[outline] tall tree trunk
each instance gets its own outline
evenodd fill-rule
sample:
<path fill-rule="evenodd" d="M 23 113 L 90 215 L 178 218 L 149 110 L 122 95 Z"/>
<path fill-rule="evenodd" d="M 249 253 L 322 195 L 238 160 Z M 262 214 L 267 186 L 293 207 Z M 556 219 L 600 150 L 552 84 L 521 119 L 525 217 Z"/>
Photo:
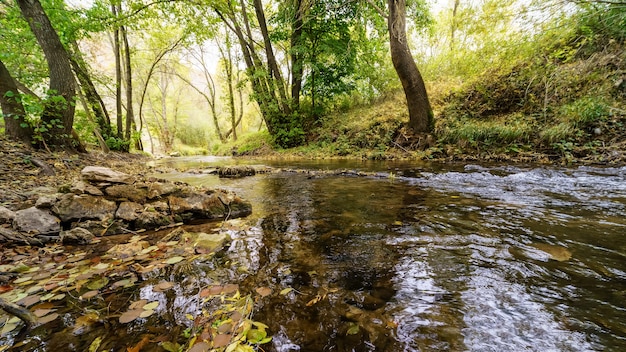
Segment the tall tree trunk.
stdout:
<path fill-rule="evenodd" d="M 46 99 L 42 116 L 42 122 L 48 130 L 42 136 L 49 146 L 74 149 L 72 138 L 72 129 L 74 118 L 75 104 L 75 83 L 68 54 L 56 32 L 38 0 L 16 0 L 23 16 L 26 20 L 44 53 L 49 69 L 50 81 L 49 86 L 51 93 L 58 97 L 62 97 L 62 100 L 56 99 Z"/>
<path fill-rule="evenodd" d="M 110 117 L 105 105 L 94 84 L 89 73 L 87 66 L 80 52 L 76 43 L 72 44 L 73 49 L 70 58 L 71 64 L 80 86 L 82 90 L 88 106 L 93 112 L 97 124 L 98 124 L 101 134 L 107 137 L 112 136 Z"/>
<path fill-rule="evenodd" d="M 302 0 L 294 0 L 294 16 L 292 20 L 292 26 L 291 30 L 292 32 L 290 40 L 290 53 L 292 70 L 291 91 L 292 107 L 297 110 L 299 109 L 300 101 L 300 96 L 302 88 L 304 68 L 304 65 L 301 45 L 303 30 L 303 22 L 304 12 Z"/>
<path fill-rule="evenodd" d="M 5 123 L 5 134 L 12 139 L 21 141 L 27 145 L 31 145 L 33 133 L 33 128 L 25 122 L 25 111 L 20 99 L 17 86 L 13 78 L 8 70 L 0 60 L 0 105 Z"/>
<path fill-rule="evenodd" d="M 456 32 L 458 28 L 458 17 L 457 19 L 458 9 L 460 4 L 460 0 L 455 0 L 454 2 L 452 16 L 450 32 L 450 50 L 453 55 L 455 54 L 455 48 Z"/>
<path fill-rule="evenodd" d="M 286 115 L 290 113 L 290 109 L 285 91 L 285 83 L 282 77 L 273 49 L 268 29 L 262 2 L 261 0 L 254 0 L 253 2 L 258 23 L 260 28 L 264 43 L 267 60 L 267 63 L 269 71 L 269 79 L 272 84 L 273 90 L 277 92 L 280 98 L 278 102 L 282 113 Z"/>
<path fill-rule="evenodd" d="M 127 32 L 125 27 L 121 25 L 120 30 L 124 47 L 125 76 L 126 88 L 126 126 L 125 139 L 130 141 L 131 137 L 131 131 L 135 129 L 134 113 L 133 108 L 132 83 L 131 58 L 130 53 L 130 49 Z"/>
<path fill-rule="evenodd" d="M 121 88 L 122 82 L 121 61 L 120 38 L 120 31 L 119 27 L 114 29 L 113 34 L 113 48 L 115 59 L 115 81 L 116 111 L 116 115 L 117 137 L 121 139 L 123 138 L 123 128 L 122 103 L 122 93 Z M 112 2 L 111 8 L 113 16 L 117 16 L 118 12 L 118 5 Z"/>
<path fill-rule="evenodd" d="M 406 34 L 406 0 L 388 0 L 389 13 L 388 22 L 388 27 L 390 38 L 390 46 L 392 61 L 403 87 L 407 102 L 409 113 L 409 122 L 408 126 L 415 132 L 422 133 L 426 133 L 431 131 L 433 127 L 433 112 L 427 94 L 423 79 L 411 54 L 408 45 Z"/>

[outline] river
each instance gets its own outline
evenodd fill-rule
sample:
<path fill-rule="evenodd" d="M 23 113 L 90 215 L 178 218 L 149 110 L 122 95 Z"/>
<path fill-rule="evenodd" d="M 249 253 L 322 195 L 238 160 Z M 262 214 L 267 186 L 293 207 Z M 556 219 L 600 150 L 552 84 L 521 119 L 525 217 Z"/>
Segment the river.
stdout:
<path fill-rule="evenodd" d="M 233 190 L 253 204 L 253 214 L 244 220 L 248 230 L 234 232 L 228 256 L 248 268 L 241 287 L 252 292 L 257 287 L 270 287 L 274 293 L 256 302 L 254 319 L 266 323 L 274 340 L 262 349 L 268 351 L 626 351 L 626 168 L 615 168 L 406 163 L 346 161 L 269 161 L 195 157 L 157 160 L 155 167 L 175 167 L 181 171 L 162 173 L 158 177 Z M 239 163 L 265 165 L 286 170 L 237 179 L 220 179 L 214 175 L 186 172 Z M 368 172 L 361 177 L 350 171 L 341 176 L 335 169 Z"/>

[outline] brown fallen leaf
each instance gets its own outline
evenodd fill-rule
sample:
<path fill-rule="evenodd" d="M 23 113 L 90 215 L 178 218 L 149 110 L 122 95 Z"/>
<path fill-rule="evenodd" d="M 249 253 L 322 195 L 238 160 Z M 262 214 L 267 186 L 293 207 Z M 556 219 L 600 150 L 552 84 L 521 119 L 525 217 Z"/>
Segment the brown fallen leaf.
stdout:
<path fill-rule="evenodd" d="M 133 309 L 135 310 L 130 310 L 122 314 L 119 318 L 119 322 L 123 324 L 128 323 L 138 318 L 144 311 L 143 309 Z"/>
<path fill-rule="evenodd" d="M 38 323 L 43 325 L 44 324 L 48 323 L 58 318 L 59 316 L 59 314 L 57 313 L 53 313 L 42 317 L 37 320 Z"/>
<path fill-rule="evenodd" d="M 256 290 L 257 293 L 263 297 L 265 297 L 271 294 L 272 293 L 272 289 L 268 287 L 258 287 Z"/>
<path fill-rule="evenodd" d="M 220 334 L 216 335 L 213 341 L 213 348 L 216 348 L 225 347 L 229 345 L 232 338 L 232 335 L 228 334 Z"/>
<path fill-rule="evenodd" d="M 148 335 L 144 335 L 143 337 L 135 346 L 127 348 L 127 352 L 138 352 L 147 345 L 150 341 L 150 339 Z"/>

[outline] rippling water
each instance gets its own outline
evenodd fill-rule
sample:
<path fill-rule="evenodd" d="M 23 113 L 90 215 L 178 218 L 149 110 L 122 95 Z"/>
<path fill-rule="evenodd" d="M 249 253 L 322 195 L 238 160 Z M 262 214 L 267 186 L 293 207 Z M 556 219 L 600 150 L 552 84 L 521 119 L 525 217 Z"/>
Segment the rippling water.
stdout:
<path fill-rule="evenodd" d="M 252 201 L 254 213 L 248 220 L 251 230 L 234 235 L 231 257 L 247 264 L 251 274 L 246 281 L 249 288 L 268 286 L 277 291 L 289 286 L 296 290 L 286 295 L 274 295 L 259 302 L 255 319 L 268 323 L 275 340 L 269 350 L 284 351 L 565 351 L 626 351 L 626 168 L 566 168 L 459 165 L 454 166 L 363 164 L 288 165 L 320 170 L 346 167 L 377 171 L 392 170 L 390 177 L 349 177 L 319 174 L 275 173 L 234 180 L 218 180 L 216 176 L 175 173 L 164 177 L 233 189 Z M 209 167 L 214 160 L 197 161 L 192 167 Z"/>

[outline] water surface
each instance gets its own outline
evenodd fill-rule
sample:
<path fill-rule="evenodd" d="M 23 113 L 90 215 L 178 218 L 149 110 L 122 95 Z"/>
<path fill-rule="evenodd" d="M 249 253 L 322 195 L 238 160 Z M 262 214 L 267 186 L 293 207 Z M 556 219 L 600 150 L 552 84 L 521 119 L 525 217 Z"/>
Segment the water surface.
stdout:
<path fill-rule="evenodd" d="M 271 287 L 275 293 L 258 300 L 254 319 L 267 323 L 274 338 L 267 351 L 626 351 L 626 168 L 442 165 L 345 161 L 303 161 L 275 162 L 208 158 L 164 159 L 156 164 L 177 167 L 180 171 L 159 175 L 166 178 L 202 185 L 232 189 L 252 202 L 253 214 L 245 220 L 250 229 L 231 234 L 235 238 L 228 255 L 248 268 L 242 286 L 252 292 L 257 287 Z M 305 169 L 311 172 L 276 172 L 240 179 L 219 179 L 213 175 L 184 172 L 189 169 L 209 169 L 224 163 L 264 164 L 282 168 Z M 319 171 L 343 169 L 378 172 L 365 177 L 344 176 Z M 285 288 L 294 288 L 286 295 L 276 294 Z"/>

